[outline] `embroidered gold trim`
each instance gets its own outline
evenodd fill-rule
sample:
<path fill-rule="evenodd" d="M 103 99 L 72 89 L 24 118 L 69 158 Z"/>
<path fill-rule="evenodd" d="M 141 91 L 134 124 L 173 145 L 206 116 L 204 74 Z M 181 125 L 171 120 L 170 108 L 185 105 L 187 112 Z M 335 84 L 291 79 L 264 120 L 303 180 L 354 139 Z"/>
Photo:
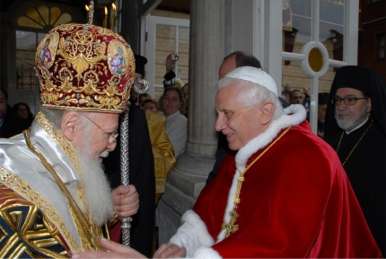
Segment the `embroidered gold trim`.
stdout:
<path fill-rule="evenodd" d="M 36 205 L 22 197 L 15 191 L 0 182 L 0 193 L 5 196 L 1 198 L 0 211 L 2 219 L 14 232 L 6 230 L 0 227 L 0 235 L 2 240 L 6 235 L 7 241 L 3 242 L 3 246 L 0 246 L 0 258 L 14 258 L 28 255 L 30 257 L 37 256 L 31 252 L 36 249 L 40 255 L 38 256 L 53 258 L 69 258 L 69 251 L 68 247 L 60 233 L 56 227 L 42 212 Z M 62 250 L 53 251 L 49 247 L 59 245 L 60 245 Z"/>
<path fill-rule="evenodd" d="M 92 244 L 92 243 L 94 239 L 93 237 L 90 243 L 90 239 L 84 231 L 78 231 L 83 228 L 82 227 L 82 226 L 76 215 L 76 214 L 72 208 L 70 208 L 69 211 L 72 217 L 77 228 L 81 243 L 81 250 L 93 250 L 95 249 L 95 245 Z M 90 223 L 90 230 L 91 236 L 95 237 L 95 239 L 101 238 L 102 236 L 101 232 L 99 227 L 94 224 Z M 95 231 L 95 229 L 99 229 L 99 233 L 98 231 Z"/>
<path fill-rule="evenodd" d="M 74 147 L 63 135 L 62 133 L 55 129 L 51 123 L 42 112 L 38 112 L 35 119 L 40 127 L 47 132 L 47 134 L 55 140 L 60 146 L 64 152 L 67 157 L 69 158 L 71 163 L 75 170 L 78 174 L 78 177 L 84 179 L 84 175 L 81 169 L 80 162 Z M 89 213 L 87 208 L 89 208 L 87 203 L 85 200 L 85 193 L 83 184 L 79 181 L 77 186 L 77 190 L 80 202 L 81 202 L 80 206 L 85 210 L 87 214 Z"/>
<path fill-rule="evenodd" d="M 40 127 L 46 131 L 49 135 L 51 137 L 58 143 L 63 150 L 65 154 L 69 157 L 76 171 L 80 171 L 80 162 L 78 158 L 74 147 L 69 141 L 65 139 L 64 135 L 53 127 L 53 126 L 50 122 L 42 112 L 38 112 L 35 118 L 35 119 Z"/>
<path fill-rule="evenodd" d="M 34 204 L 43 211 L 44 215 L 55 225 L 58 230 L 65 239 L 68 246 L 72 251 L 78 251 L 79 247 L 75 241 L 66 227 L 63 220 L 56 212 L 55 208 L 49 206 L 49 203 L 30 187 L 25 181 L 8 170 L 0 166 L 0 180 L 4 185 L 18 193 L 28 200 Z"/>
<path fill-rule="evenodd" d="M 35 62 L 40 83 L 41 99 L 43 106 L 55 106 L 60 108 L 73 107 L 81 109 L 96 111 L 121 112 L 125 110 L 130 93 L 130 89 L 135 77 L 135 61 L 133 53 L 130 47 L 122 37 L 110 30 L 93 25 L 75 24 L 63 24 L 53 29 L 42 39 L 37 48 Z"/>

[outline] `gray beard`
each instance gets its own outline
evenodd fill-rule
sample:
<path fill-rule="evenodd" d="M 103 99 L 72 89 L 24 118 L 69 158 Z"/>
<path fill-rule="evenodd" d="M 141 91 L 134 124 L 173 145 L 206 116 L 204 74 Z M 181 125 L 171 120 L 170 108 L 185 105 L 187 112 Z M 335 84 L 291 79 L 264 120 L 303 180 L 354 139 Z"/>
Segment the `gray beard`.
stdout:
<path fill-rule="evenodd" d="M 79 152 L 79 156 L 81 171 L 82 173 L 80 181 L 81 181 L 84 187 L 86 203 L 92 219 L 95 224 L 100 226 L 107 222 L 113 216 L 112 193 L 109 183 L 104 173 L 102 164 L 101 160 L 90 159 L 84 152 Z"/>
<path fill-rule="evenodd" d="M 356 120 L 348 119 L 339 119 L 338 116 L 335 115 L 336 120 L 338 127 L 345 131 L 349 131 L 353 129 L 363 122 L 368 119 L 369 115 L 369 113 L 364 113 L 363 115 Z"/>

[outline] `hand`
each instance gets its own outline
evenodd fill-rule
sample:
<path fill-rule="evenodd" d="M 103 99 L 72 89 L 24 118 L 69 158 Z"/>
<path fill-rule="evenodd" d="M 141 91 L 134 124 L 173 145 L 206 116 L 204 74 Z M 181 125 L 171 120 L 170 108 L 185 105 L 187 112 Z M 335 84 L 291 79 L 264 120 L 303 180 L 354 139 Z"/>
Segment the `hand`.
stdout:
<path fill-rule="evenodd" d="M 124 259 L 131 258 L 146 258 L 145 256 L 133 249 L 123 245 L 104 239 L 101 239 L 99 243 L 102 249 L 103 250 L 95 251 L 87 251 L 78 253 L 74 253 L 72 254 L 72 258 L 126 258 Z"/>
<path fill-rule="evenodd" d="M 120 185 L 120 186 L 116 188 L 112 191 L 113 207 L 115 211 L 121 219 L 127 217 L 131 216 L 137 213 L 139 206 L 139 198 L 138 194 L 134 185 L 124 186 L 125 185 Z"/>
<path fill-rule="evenodd" d="M 154 253 L 153 257 L 156 258 L 168 258 L 185 257 L 186 255 L 186 249 L 183 247 L 178 246 L 174 244 L 168 243 L 169 244 L 164 244 L 160 246 L 158 250 Z"/>

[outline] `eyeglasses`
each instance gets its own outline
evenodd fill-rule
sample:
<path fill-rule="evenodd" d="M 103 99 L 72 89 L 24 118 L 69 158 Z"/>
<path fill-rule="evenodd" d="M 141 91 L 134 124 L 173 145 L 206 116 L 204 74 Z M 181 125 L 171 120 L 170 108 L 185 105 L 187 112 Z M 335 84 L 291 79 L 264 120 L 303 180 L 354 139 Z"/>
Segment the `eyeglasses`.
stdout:
<path fill-rule="evenodd" d="M 112 142 L 116 140 L 119 135 L 119 134 L 116 130 L 112 132 L 109 132 L 105 130 L 94 121 L 88 117 L 84 115 L 80 115 L 85 118 L 98 128 L 100 130 L 108 137 L 110 143 L 111 142 Z"/>
<path fill-rule="evenodd" d="M 356 104 L 358 100 L 361 100 L 368 99 L 368 97 L 364 97 L 348 96 L 343 97 L 337 96 L 335 96 L 334 101 L 335 105 L 341 105 L 343 102 L 343 104 L 348 106 L 352 106 Z"/>

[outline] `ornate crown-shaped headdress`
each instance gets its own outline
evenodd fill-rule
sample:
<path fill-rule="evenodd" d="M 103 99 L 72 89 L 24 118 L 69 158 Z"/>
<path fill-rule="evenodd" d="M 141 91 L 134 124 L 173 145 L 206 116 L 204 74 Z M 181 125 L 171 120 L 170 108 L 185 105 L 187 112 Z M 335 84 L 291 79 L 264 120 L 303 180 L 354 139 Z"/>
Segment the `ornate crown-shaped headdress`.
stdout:
<path fill-rule="evenodd" d="M 42 106 L 61 109 L 73 109 L 86 111 L 109 112 L 121 112 L 126 108 L 131 86 L 135 78 L 135 69 L 134 56 L 130 47 L 122 37 L 108 29 L 89 24 L 64 24 L 53 29 L 42 39 L 37 48 L 35 63 L 40 84 Z"/>

